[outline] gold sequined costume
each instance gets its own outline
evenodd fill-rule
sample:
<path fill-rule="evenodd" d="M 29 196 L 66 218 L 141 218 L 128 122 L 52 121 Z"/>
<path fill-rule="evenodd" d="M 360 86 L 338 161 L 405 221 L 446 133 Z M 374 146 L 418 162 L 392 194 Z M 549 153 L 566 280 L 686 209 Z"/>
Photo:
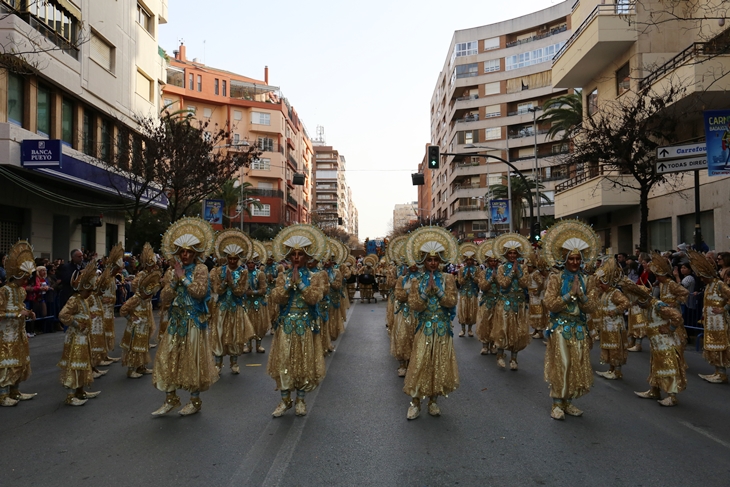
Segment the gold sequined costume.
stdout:
<path fill-rule="evenodd" d="M 15 280 L 0 288 L 0 389 L 8 388 L 28 379 L 31 374 L 31 368 L 29 344 L 25 329 L 25 319 L 20 313 L 25 309 L 24 302 L 27 293 Z"/>
<path fill-rule="evenodd" d="M 68 389 L 77 389 L 93 383 L 92 368 L 92 357 L 89 336 L 92 323 L 91 314 L 87 300 L 82 298 L 78 293 L 71 296 L 59 315 L 59 321 L 68 327 L 65 336 L 62 358 L 57 366 L 61 368 L 60 383 Z"/>

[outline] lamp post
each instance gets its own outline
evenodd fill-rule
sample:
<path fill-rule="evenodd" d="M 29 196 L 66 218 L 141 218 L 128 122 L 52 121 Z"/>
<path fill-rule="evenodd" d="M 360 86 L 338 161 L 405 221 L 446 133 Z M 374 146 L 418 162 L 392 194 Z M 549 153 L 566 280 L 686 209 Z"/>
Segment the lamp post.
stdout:
<path fill-rule="evenodd" d="M 246 204 L 250 202 L 257 202 L 261 201 L 257 198 L 248 198 L 244 199 L 243 195 L 243 190 L 244 186 L 240 180 L 236 180 L 233 184 L 233 188 L 240 188 L 240 194 L 237 212 L 235 215 L 229 215 L 229 218 L 236 218 L 240 216 L 240 230 L 243 231 L 244 227 L 244 216 Z"/>
<path fill-rule="evenodd" d="M 428 215 L 429 219 L 429 226 L 431 226 L 432 218 L 432 216 L 430 210 L 426 208 L 413 208 L 414 210 L 414 212 L 419 219 L 420 222 L 420 216 L 418 212 L 419 211 L 429 211 Z"/>
<path fill-rule="evenodd" d="M 507 189 L 508 193 L 507 198 L 509 202 L 510 208 L 512 205 L 512 193 L 511 176 L 512 174 L 510 169 L 507 176 Z M 487 146 L 480 146 L 472 144 L 468 144 L 464 146 L 464 148 L 473 149 L 503 150 L 499 148 L 495 148 Z M 508 164 L 511 168 L 515 168 L 509 162 L 509 141 L 507 138 L 507 146 L 506 151 L 507 157 L 507 161 L 500 159 L 502 161 Z M 514 233 L 514 221 L 511 216 L 509 219 L 509 231 Z M 487 186 L 489 186 L 489 165 L 487 160 Z"/>
<path fill-rule="evenodd" d="M 536 115 L 537 111 L 542 110 L 540 107 L 531 107 L 527 110 L 533 113 L 534 153 L 534 162 L 533 177 L 535 184 L 535 190 L 537 202 L 537 223 L 540 227 L 540 209 L 541 203 L 539 190 L 540 174 L 540 170 L 538 162 L 537 137 Z M 530 225 L 534 225 L 533 221 Z"/>

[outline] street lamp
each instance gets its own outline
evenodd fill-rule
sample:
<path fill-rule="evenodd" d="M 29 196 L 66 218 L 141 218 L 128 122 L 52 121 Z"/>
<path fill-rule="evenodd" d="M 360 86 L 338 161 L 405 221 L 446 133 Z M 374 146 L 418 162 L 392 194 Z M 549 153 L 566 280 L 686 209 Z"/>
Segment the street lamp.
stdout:
<path fill-rule="evenodd" d="M 508 193 L 508 200 L 511 208 L 512 202 L 511 171 L 508 171 L 507 183 Z M 467 144 L 463 148 L 472 149 L 503 150 L 499 148 L 495 148 L 487 146 L 480 146 L 472 144 Z M 514 225 L 513 220 L 510 216 L 509 223 L 509 231 L 514 233 Z M 487 160 L 487 185 L 489 188 L 489 165 Z M 509 151 L 507 148 L 507 157 L 509 160 Z M 490 223 L 491 221 L 491 214 L 490 216 Z"/>
<path fill-rule="evenodd" d="M 531 107 L 527 110 L 533 113 L 533 123 L 534 145 L 534 162 L 533 177 L 535 184 L 535 188 L 537 203 L 537 225 L 540 229 L 540 209 L 541 203 L 539 190 L 540 170 L 538 163 L 537 135 L 536 116 L 537 111 L 543 110 L 539 107 Z M 534 222 L 531 222 L 534 226 Z"/>
<path fill-rule="evenodd" d="M 418 214 L 418 210 L 424 211 L 428 211 L 429 212 L 428 217 L 429 215 L 429 226 L 431 226 L 432 218 L 432 216 L 430 210 L 426 208 L 413 208 L 414 210 L 414 212 L 419 219 L 420 221 L 420 215 Z"/>
<path fill-rule="evenodd" d="M 240 230 L 243 231 L 243 224 L 245 208 L 247 203 L 254 202 L 260 202 L 260 199 L 256 198 L 243 198 L 243 191 L 244 185 L 240 180 L 236 180 L 233 184 L 233 188 L 240 188 L 240 194 L 239 201 L 237 207 L 237 213 L 234 215 L 229 215 L 230 219 L 236 218 L 240 216 Z"/>

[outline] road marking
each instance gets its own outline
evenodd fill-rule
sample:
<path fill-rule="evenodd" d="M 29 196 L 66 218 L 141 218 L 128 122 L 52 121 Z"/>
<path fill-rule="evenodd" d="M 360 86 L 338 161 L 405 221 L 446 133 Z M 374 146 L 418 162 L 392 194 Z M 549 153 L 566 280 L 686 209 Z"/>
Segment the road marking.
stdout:
<path fill-rule="evenodd" d="M 718 438 L 712 434 L 688 422 L 684 421 L 679 421 L 679 423 L 700 434 L 712 440 L 725 447 L 730 449 L 730 443 Z"/>

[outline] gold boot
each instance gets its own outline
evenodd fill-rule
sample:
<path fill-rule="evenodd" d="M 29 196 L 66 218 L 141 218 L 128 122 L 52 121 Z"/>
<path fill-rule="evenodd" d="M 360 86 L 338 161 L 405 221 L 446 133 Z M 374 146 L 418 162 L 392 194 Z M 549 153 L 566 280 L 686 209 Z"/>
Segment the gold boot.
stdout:
<path fill-rule="evenodd" d="M 281 417 L 286 411 L 292 407 L 293 403 L 289 397 L 282 397 L 281 401 L 277 407 L 272 414 L 273 417 Z"/>
<path fill-rule="evenodd" d="M 199 396 L 191 396 L 190 401 L 177 413 L 182 416 L 186 416 L 195 414 L 201 410 L 202 406 L 202 401 Z"/>
<path fill-rule="evenodd" d="M 165 414 L 182 405 L 179 398 L 174 391 L 173 393 L 167 393 L 165 401 L 162 406 L 151 414 L 155 416 L 160 416 Z"/>

